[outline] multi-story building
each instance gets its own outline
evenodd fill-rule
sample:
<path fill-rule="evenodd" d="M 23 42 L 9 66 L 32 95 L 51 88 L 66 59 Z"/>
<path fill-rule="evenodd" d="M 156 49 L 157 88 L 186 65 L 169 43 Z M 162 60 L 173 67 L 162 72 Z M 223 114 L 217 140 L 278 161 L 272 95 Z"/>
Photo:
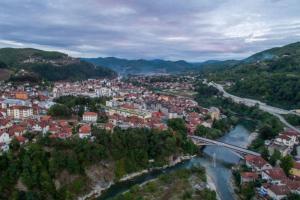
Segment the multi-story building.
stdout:
<path fill-rule="evenodd" d="M 33 115 L 33 109 L 31 107 L 25 106 L 13 106 L 8 108 L 7 109 L 7 115 L 14 118 L 15 119 L 22 119 L 30 117 Z"/>
<path fill-rule="evenodd" d="M 97 122 L 98 114 L 94 112 L 86 112 L 84 113 L 82 119 L 83 117 L 83 121 L 88 122 Z"/>

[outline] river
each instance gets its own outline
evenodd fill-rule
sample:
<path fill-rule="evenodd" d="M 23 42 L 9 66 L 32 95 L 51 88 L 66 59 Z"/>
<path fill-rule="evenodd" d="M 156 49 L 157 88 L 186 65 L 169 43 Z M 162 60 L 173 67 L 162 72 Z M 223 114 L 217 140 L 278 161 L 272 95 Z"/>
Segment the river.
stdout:
<path fill-rule="evenodd" d="M 199 157 L 199 156 L 192 158 L 192 159 L 176 165 L 176 166 L 166 169 L 153 171 L 147 174 L 139 176 L 130 180 L 118 183 L 112 186 L 101 195 L 97 200 L 107 200 L 117 195 L 126 191 L 131 187 L 136 184 L 140 184 L 150 180 L 156 178 L 163 173 L 169 173 L 182 168 L 188 168 L 194 165 L 200 165 L 206 168 L 207 175 L 211 178 L 214 183 L 216 187 L 217 193 L 221 200 L 230 200 L 234 199 L 233 187 L 231 180 L 231 167 L 239 162 L 240 158 L 234 153 L 222 147 L 212 146 L 206 146 L 203 151 L 203 156 Z M 237 125 L 227 134 L 223 137 L 219 139 L 221 141 L 243 147 L 246 147 L 249 141 L 250 132 L 242 125 Z"/>

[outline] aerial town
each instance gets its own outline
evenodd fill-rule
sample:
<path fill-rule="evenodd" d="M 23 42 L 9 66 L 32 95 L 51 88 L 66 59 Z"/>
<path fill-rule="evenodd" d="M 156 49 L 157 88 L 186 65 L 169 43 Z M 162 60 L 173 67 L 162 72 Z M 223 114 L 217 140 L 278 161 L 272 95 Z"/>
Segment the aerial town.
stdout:
<path fill-rule="evenodd" d="M 2 151 L 7 151 L 13 138 L 17 139 L 22 144 L 28 141 L 23 135 L 29 132 L 37 134 L 44 134 L 49 133 L 51 137 L 65 139 L 71 137 L 89 138 L 91 135 L 91 125 L 97 125 L 111 131 L 117 126 L 123 129 L 139 127 L 152 128 L 163 130 L 167 129 L 166 120 L 174 118 L 184 118 L 189 131 L 192 135 L 197 126 L 201 124 L 207 127 L 211 127 L 213 120 L 218 120 L 220 117 L 220 110 L 214 107 L 206 109 L 201 107 L 193 99 L 178 96 L 158 94 L 148 90 L 143 87 L 134 86 L 130 83 L 125 83 L 118 79 L 110 80 L 100 80 L 93 79 L 89 80 L 76 82 L 55 82 L 51 91 L 47 91 L 48 88 L 41 90 L 36 86 L 25 85 L 16 87 L 8 84 L 1 88 L 1 117 L 0 121 L 1 125 L 0 132 L 1 130 L 0 142 Z M 56 104 L 55 99 L 62 96 L 83 96 L 92 98 L 99 97 L 107 97 L 108 99 L 102 107 L 101 111 L 95 112 L 85 109 L 79 120 L 69 119 L 56 119 L 47 114 L 50 107 Z M 104 113 L 108 119 L 106 123 L 98 123 L 98 115 L 103 115 Z M 72 127 L 79 126 L 78 132 L 72 132 Z M 206 120 L 204 120 L 207 115 L 211 116 Z"/>
<path fill-rule="evenodd" d="M 212 127 L 213 122 L 226 117 L 216 107 L 204 108 L 191 98 L 179 95 L 160 93 L 157 90 L 165 91 L 166 88 L 173 91 L 184 90 L 194 90 L 193 85 L 188 77 L 186 80 L 174 80 L 166 84 L 158 82 L 152 83 L 144 77 L 135 77 L 130 81 L 124 82 L 121 78 L 111 79 L 90 79 L 82 81 L 72 82 L 62 81 L 54 82 L 52 86 L 40 87 L 41 86 L 27 84 L 16 86 L 10 83 L 1 85 L 0 136 L 0 142 L 1 152 L 8 152 L 11 141 L 16 140 L 22 145 L 28 143 L 28 132 L 33 138 L 36 136 L 42 136 L 48 134 L 49 138 L 67 139 L 73 137 L 78 137 L 82 139 L 93 140 L 92 133 L 92 127 L 96 126 L 112 132 L 116 126 L 122 129 L 135 128 L 151 128 L 161 130 L 167 130 L 167 119 L 181 118 L 184 119 L 189 135 L 193 135 L 197 127 L 201 125 L 208 128 Z M 237 168 L 240 174 L 240 183 L 242 186 L 256 181 L 263 182 L 256 190 L 257 196 L 262 198 L 267 196 L 274 199 L 283 199 L 291 192 L 295 192 L 300 193 L 300 162 L 298 163 L 299 158 L 295 156 L 289 178 L 281 167 L 273 167 L 262 156 L 246 155 L 245 158 Z M 66 119 L 62 119 L 49 115 L 49 109 L 57 103 L 55 99 L 65 96 L 96 98 L 104 98 L 105 100 L 98 111 L 92 111 L 85 107 L 81 116 L 73 117 Z M 281 156 L 289 155 L 298 145 L 299 134 L 295 131 L 287 129 L 283 132 L 279 133 L 277 137 L 271 140 L 265 140 L 265 145 L 272 156 L 275 151 L 280 152 Z M 99 120 L 100 116 L 105 116 L 105 121 Z M 150 85 L 152 89 L 148 89 Z"/>

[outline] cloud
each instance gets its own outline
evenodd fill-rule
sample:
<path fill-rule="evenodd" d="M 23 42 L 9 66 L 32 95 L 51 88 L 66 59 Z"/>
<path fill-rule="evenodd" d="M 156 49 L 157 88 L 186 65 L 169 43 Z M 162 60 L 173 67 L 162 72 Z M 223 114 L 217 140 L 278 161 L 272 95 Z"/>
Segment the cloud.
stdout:
<path fill-rule="evenodd" d="M 56 50 L 65 52 L 74 56 L 86 57 L 105 56 L 114 56 L 128 58 L 144 58 L 148 59 L 159 58 L 175 60 L 184 59 L 192 61 L 198 61 L 210 59 L 221 59 L 242 58 L 259 51 L 272 47 L 286 44 L 300 40 L 300 5 L 298 0 L 246 0 L 242 1 L 236 0 L 191 0 L 187 1 L 175 0 L 150 1 L 146 0 L 87 0 L 83 1 L 77 0 L 45 0 L 41 1 L 35 0 L 0 0 L 0 47 L 8 46 L 15 47 L 31 47 L 49 50 Z"/>

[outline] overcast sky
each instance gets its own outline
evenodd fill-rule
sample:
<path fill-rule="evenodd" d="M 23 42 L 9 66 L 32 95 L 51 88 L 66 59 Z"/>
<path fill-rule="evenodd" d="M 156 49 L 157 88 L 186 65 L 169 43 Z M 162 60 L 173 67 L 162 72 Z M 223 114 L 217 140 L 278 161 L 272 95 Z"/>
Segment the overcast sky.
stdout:
<path fill-rule="evenodd" d="M 201 61 L 211 59 L 236 59 L 243 58 L 261 50 L 294 42 L 300 41 L 300 0 L 294 0 L 0 0 L 0 47 L 32 47 L 41 49 L 62 51 L 77 57 L 100 57 L 112 56 L 132 59 L 141 58 L 150 59 L 159 58 L 173 60 Z"/>

